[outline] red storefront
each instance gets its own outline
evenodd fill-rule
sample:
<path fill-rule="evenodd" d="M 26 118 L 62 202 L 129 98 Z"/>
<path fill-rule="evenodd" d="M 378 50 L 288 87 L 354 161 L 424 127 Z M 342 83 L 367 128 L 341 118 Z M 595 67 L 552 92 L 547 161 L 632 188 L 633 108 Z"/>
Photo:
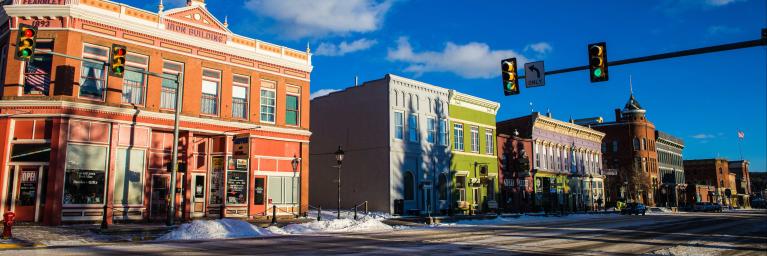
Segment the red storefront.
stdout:
<path fill-rule="evenodd" d="M 7 16 L 0 17 L 5 30 L 11 30 L 0 38 L 0 79 L 3 83 L 0 105 L 0 184 L 1 212 L 15 211 L 19 220 L 56 225 L 67 222 L 100 221 L 105 213 L 108 221 L 164 221 L 168 216 L 175 102 L 175 94 L 182 92 L 175 207 L 177 219 L 220 217 L 222 208 L 226 217 L 253 218 L 269 214 L 268 209 L 276 205 L 282 214 L 304 212 L 308 209 L 309 77 L 311 69 L 311 54 L 236 35 L 209 13 L 202 0 L 188 1 L 187 7 L 151 12 L 109 1 L 96 0 L 31 2 L 17 0 L 3 8 Z M 38 49 L 105 62 L 110 44 L 120 44 L 128 47 L 127 69 L 123 78 L 108 76 L 105 69 L 80 60 L 39 53 L 28 63 L 13 59 L 14 43 L 19 23 L 38 26 Z M 184 86 L 178 87 L 174 81 L 144 74 L 140 71 L 178 75 Z"/>

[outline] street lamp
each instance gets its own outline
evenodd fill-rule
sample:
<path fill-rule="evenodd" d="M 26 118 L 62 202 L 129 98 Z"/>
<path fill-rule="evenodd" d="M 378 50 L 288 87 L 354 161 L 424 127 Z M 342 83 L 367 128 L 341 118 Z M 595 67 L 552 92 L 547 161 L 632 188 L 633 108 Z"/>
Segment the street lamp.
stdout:
<path fill-rule="evenodd" d="M 298 186 L 298 216 L 301 216 L 301 189 L 300 191 L 301 185 L 301 175 L 299 171 L 298 175 L 299 179 Z M 298 170 L 299 160 L 294 153 L 294 157 L 292 161 L 291 162 L 292 169 L 294 173 L 295 174 Z"/>
<path fill-rule="evenodd" d="M 335 153 L 334 152 L 337 163 L 338 173 L 338 183 L 337 190 L 338 194 L 337 215 L 337 219 L 340 219 L 341 201 L 341 169 L 342 163 L 344 156 L 344 152 L 339 144 L 338 149 Z"/>
<path fill-rule="evenodd" d="M 593 200 L 594 195 L 593 182 L 593 178 L 592 174 L 589 174 L 589 187 L 590 191 L 588 193 L 590 204 L 589 208 L 593 211 L 594 207 Z"/>

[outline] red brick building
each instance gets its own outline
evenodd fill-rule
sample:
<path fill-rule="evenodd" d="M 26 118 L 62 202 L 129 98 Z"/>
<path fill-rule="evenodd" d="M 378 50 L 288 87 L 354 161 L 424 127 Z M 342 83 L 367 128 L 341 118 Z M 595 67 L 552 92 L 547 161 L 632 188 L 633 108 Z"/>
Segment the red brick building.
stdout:
<path fill-rule="evenodd" d="M 730 173 L 736 175 L 736 186 L 738 201 L 738 205 L 748 208 L 751 208 L 750 202 L 751 194 L 752 194 L 750 174 L 749 172 L 750 162 L 747 160 L 739 160 L 737 161 L 730 161 L 728 165 Z"/>
<path fill-rule="evenodd" d="M 615 121 L 602 123 L 597 122 L 588 124 L 591 128 L 606 134 L 602 142 L 603 159 L 604 169 L 617 170 L 617 176 L 608 178 L 607 190 L 609 202 L 628 199 L 641 202 L 647 205 L 655 206 L 656 202 L 655 196 L 660 187 L 659 170 L 657 158 L 655 131 L 655 125 L 646 118 L 646 110 L 642 108 L 632 93 L 628 101 L 623 109 L 615 109 Z"/>
<path fill-rule="evenodd" d="M 719 158 L 715 158 L 713 159 L 684 160 L 685 178 L 689 185 L 690 184 L 711 186 L 714 188 L 711 192 L 714 200 L 711 201 L 725 205 L 733 205 L 732 197 L 735 197 L 737 192 L 733 186 L 735 182 L 733 177 L 731 178 L 727 159 Z M 730 196 L 728 197 L 728 192 Z"/>
<path fill-rule="evenodd" d="M 108 221 L 166 220 L 169 202 L 171 154 L 176 94 L 182 92 L 177 180 L 176 217 L 183 219 L 220 216 L 222 207 L 226 217 L 250 218 L 262 215 L 274 204 L 286 212 L 306 212 L 308 205 L 309 89 L 311 57 L 308 51 L 299 51 L 234 34 L 207 10 L 203 0 L 191 0 L 183 7 L 153 12 L 110 1 L 96 0 L 52 0 L 40 1 L 14 0 L 12 4 L 0 7 L 0 25 L 6 33 L 0 34 L 0 78 L 2 82 L 0 108 L 0 184 L 1 212 L 15 211 L 18 220 L 57 225 L 63 222 L 100 221 L 105 213 Z M 89 62 L 38 52 L 28 64 L 14 58 L 15 41 L 19 24 L 38 26 L 37 49 L 93 60 Z M 128 51 L 124 78 L 109 76 L 104 66 L 111 44 L 125 45 Z M 171 79 L 148 75 L 144 71 L 180 77 L 181 88 Z"/>
<path fill-rule="evenodd" d="M 498 134 L 497 139 L 497 144 L 499 167 L 499 185 L 501 197 L 500 204 L 500 208 L 505 212 L 528 212 L 532 210 L 533 180 L 532 170 L 533 164 L 533 158 L 530 154 L 533 149 L 532 140 L 523 138 L 516 134 L 511 135 L 503 134 Z"/>

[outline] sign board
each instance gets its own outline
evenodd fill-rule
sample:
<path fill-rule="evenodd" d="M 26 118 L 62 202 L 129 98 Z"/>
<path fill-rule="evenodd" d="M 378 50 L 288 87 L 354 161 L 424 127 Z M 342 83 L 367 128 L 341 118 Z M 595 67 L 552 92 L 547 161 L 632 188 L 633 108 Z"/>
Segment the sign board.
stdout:
<path fill-rule="evenodd" d="M 243 134 L 238 134 L 234 136 L 233 141 L 233 155 L 238 156 L 246 156 L 246 159 L 249 153 L 249 151 L 250 133 L 245 133 Z"/>
<path fill-rule="evenodd" d="M 526 63 L 524 68 L 525 70 L 525 82 L 527 88 L 534 87 L 545 86 L 545 76 L 544 63 L 545 62 L 541 61 L 536 62 Z"/>
<path fill-rule="evenodd" d="M 608 176 L 613 176 L 617 175 L 618 171 L 617 169 L 604 169 L 604 174 Z"/>

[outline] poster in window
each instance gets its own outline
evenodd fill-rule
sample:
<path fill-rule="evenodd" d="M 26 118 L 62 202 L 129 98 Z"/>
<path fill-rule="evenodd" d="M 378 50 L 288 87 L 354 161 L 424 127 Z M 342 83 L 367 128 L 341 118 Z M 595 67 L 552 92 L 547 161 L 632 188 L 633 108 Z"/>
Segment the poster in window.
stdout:
<path fill-rule="evenodd" d="M 212 168 L 210 175 L 210 182 L 209 186 L 210 190 L 210 196 L 209 204 L 223 204 L 223 187 L 224 157 L 213 157 L 211 162 Z"/>
<path fill-rule="evenodd" d="M 34 205 L 36 197 L 37 185 L 37 171 L 22 171 L 21 174 L 20 181 L 19 194 L 18 198 L 20 206 L 30 206 Z"/>
<path fill-rule="evenodd" d="M 229 171 L 227 174 L 227 204 L 246 204 L 247 177 L 248 173 L 239 171 Z"/>
<path fill-rule="evenodd" d="M 103 171 L 95 170 L 67 169 L 66 174 L 64 188 L 64 204 L 99 204 L 103 203 L 104 189 L 104 180 L 105 176 Z"/>

